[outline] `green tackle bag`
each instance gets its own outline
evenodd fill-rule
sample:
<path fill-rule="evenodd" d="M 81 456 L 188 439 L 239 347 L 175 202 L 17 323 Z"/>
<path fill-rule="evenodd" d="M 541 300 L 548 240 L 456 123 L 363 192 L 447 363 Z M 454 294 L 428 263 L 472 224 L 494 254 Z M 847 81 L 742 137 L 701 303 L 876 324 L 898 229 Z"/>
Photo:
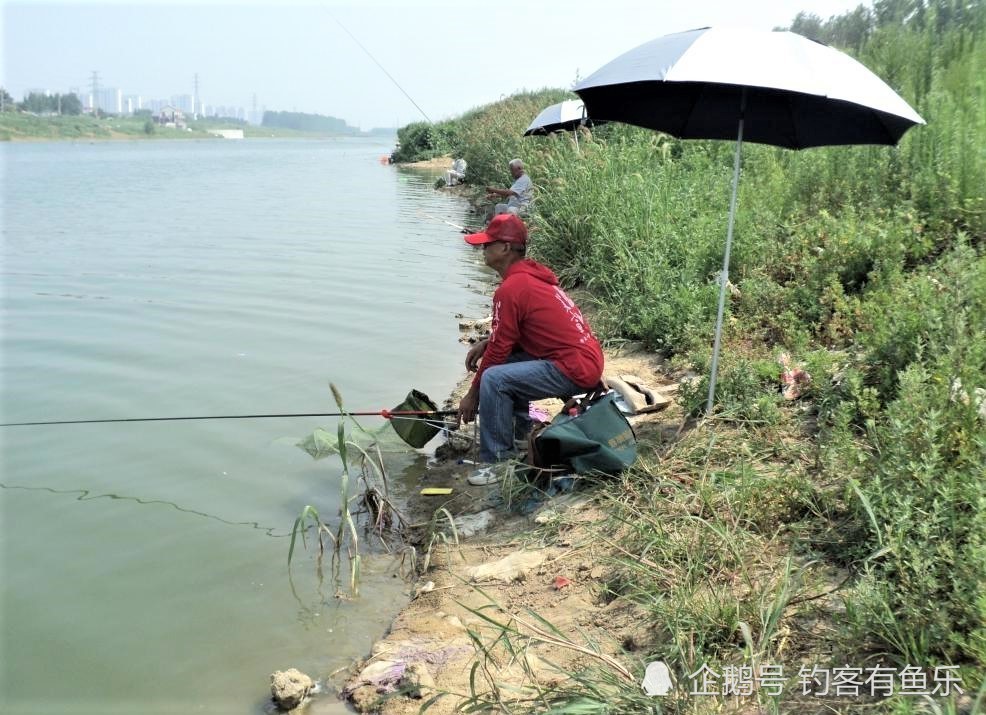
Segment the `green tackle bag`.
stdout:
<path fill-rule="evenodd" d="M 418 415 L 410 416 L 403 416 L 395 415 L 390 418 L 390 423 L 395 431 L 405 443 L 414 448 L 422 448 L 440 431 L 444 423 L 441 419 L 433 416 L 429 419 Z M 393 412 L 411 411 L 432 412 L 437 412 L 438 408 L 428 396 L 418 390 L 412 389 L 402 403 L 393 408 Z"/>
<path fill-rule="evenodd" d="M 566 404 L 566 408 L 551 423 L 532 434 L 528 458 L 530 465 L 538 472 L 556 473 L 574 472 L 579 474 L 596 473 L 615 475 L 632 465 L 636 458 L 636 437 L 630 424 L 615 402 L 615 393 L 600 394 L 596 391 L 577 401 Z"/>

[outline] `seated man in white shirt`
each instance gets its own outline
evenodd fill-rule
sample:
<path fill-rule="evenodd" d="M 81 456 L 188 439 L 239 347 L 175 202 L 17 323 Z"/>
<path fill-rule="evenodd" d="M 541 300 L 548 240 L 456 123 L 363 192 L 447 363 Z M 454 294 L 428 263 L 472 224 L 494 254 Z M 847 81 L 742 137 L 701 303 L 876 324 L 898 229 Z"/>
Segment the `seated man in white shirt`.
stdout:
<path fill-rule="evenodd" d="M 447 186 L 454 186 L 464 181 L 467 162 L 462 158 L 457 158 L 453 163 L 451 169 L 447 170 L 445 180 Z"/>
<path fill-rule="evenodd" d="M 509 189 L 502 189 L 486 186 L 487 198 L 507 198 L 506 202 L 496 204 L 495 215 L 510 213 L 517 215 L 526 211 L 532 195 L 532 182 L 525 172 L 523 162 L 519 159 L 514 159 L 508 163 L 514 182 Z"/>

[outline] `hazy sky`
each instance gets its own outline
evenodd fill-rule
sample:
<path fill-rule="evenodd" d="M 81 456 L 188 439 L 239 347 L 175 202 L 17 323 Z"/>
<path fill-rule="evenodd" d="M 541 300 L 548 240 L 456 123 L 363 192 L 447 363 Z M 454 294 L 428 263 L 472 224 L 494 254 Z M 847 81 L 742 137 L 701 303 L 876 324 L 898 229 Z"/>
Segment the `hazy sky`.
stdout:
<path fill-rule="evenodd" d="M 357 39 L 432 120 L 450 117 L 523 88 L 567 87 L 625 51 L 660 35 L 709 25 L 788 26 L 798 11 L 812 12 L 824 18 L 855 8 L 860 0 L 610 0 L 555 2 L 500 0 L 496 2 L 401 2 L 324 0 L 277 5 L 269 2 L 149 3 L 131 2 L 2 2 L 2 84 L 18 101 L 29 87 L 65 92 L 72 87 L 88 89 L 92 70 L 99 71 L 99 85 L 154 99 L 193 93 L 195 73 L 199 75 L 199 94 L 205 104 L 251 107 L 253 94 L 266 109 L 314 112 L 340 117 L 361 128 L 402 125 L 422 118 L 418 110 L 352 38 Z"/>

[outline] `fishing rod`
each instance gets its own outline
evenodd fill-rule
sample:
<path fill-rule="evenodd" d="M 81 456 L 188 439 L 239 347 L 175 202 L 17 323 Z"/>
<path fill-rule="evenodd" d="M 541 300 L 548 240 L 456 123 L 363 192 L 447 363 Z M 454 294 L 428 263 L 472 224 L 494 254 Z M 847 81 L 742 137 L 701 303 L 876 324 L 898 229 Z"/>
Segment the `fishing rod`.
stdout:
<path fill-rule="evenodd" d="M 463 225 L 457 224 L 419 209 L 418 208 L 418 213 L 431 220 L 439 221 L 448 225 L 461 231 L 471 233 L 472 231 L 467 227 Z"/>
<path fill-rule="evenodd" d="M 426 417 L 444 417 L 458 414 L 458 410 L 393 410 L 384 409 L 377 411 L 365 411 L 318 413 L 267 414 L 166 417 L 102 419 L 46 421 L 7 423 L 0 424 L 0 427 L 78 424 L 144 422 L 203 420 L 284 418 L 305 417 L 379 416 L 385 419 L 404 419 L 409 420 L 416 419 L 427 421 Z"/>
<path fill-rule="evenodd" d="M 400 90 L 422 115 L 429 124 L 434 123 L 409 94 L 374 56 L 339 19 L 324 6 L 321 6 L 329 15 L 380 69 L 396 87 Z"/>

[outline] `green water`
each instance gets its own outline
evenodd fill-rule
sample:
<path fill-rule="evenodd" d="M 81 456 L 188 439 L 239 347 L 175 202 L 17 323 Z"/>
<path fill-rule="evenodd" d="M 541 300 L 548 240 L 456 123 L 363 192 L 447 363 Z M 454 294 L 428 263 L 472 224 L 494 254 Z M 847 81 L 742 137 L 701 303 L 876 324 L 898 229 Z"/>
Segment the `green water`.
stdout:
<path fill-rule="evenodd" d="M 350 409 L 393 408 L 413 386 L 442 401 L 463 369 L 455 313 L 481 313 L 480 264 L 448 222 L 463 223 L 464 203 L 431 190 L 431 177 L 379 164 L 390 143 L 366 139 L 13 144 L 0 146 L 3 169 L 2 329 L 0 376 L 2 421 L 333 411 L 329 382 L 337 383 Z M 393 560 L 376 550 L 365 555 L 361 599 L 340 601 L 316 576 L 311 554 L 299 556 L 287 581 L 287 536 L 300 509 L 309 502 L 330 517 L 337 512 L 336 462 L 312 460 L 292 443 L 318 425 L 334 429 L 334 419 L 300 418 L 7 428 L 0 430 L 0 577 L 0 708 L 5 712 L 110 713 L 261 712 L 271 671 L 295 667 L 321 678 L 367 652 L 406 597 Z M 390 461 L 399 489 L 411 489 L 426 457 L 408 453 Z M 315 712 L 336 712 L 340 706 L 324 698 Z"/>

